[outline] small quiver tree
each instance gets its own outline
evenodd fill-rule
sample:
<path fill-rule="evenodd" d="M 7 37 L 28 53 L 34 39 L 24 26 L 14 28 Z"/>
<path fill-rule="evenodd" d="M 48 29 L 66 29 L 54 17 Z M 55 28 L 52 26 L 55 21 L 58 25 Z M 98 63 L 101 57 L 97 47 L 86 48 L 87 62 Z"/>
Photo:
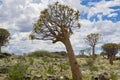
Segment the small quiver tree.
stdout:
<path fill-rule="evenodd" d="M 85 39 L 85 41 L 90 47 L 91 45 L 92 51 L 92 57 L 94 61 L 95 59 L 95 47 L 98 43 L 100 39 L 100 34 L 96 33 L 90 33 L 92 34 L 87 35 Z"/>
<path fill-rule="evenodd" d="M 109 62 L 112 66 L 113 65 L 113 61 L 115 57 L 119 50 L 119 45 L 115 43 L 106 43 L 108 44 L 104 44 L 102 47 L 104 53 L 108 56 Z"/>
<path fill-rule="evenodd" d="M 8 42 L 10 38 L 10 34 L 8 30 L 1 28 L 0 29 L 0 54 L 1 52 L 1 47 L 6 45 Z"/>

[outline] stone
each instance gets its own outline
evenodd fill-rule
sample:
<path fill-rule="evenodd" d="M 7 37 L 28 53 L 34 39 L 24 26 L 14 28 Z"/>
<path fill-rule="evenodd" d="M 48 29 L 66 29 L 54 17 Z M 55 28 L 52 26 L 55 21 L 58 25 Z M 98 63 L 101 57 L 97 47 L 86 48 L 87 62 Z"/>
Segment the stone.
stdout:
<path fill-rule="evenodd" d="M 33 79 L 33 80 L 40 79 L 43 77 L 39 74 L 36 74 Z"/>
<path fill-rule="evenodd" d="M 30 74 L 27 74 L 25 78 L 25 80 L 30 80 L 31 78 Z"/>
<path fill-rule="evenodd" d="M 99 75 L 99 80 L 110 80 L 110 78 L 108 74 L 109 73 L 104 72 L 104 73 Z"/>

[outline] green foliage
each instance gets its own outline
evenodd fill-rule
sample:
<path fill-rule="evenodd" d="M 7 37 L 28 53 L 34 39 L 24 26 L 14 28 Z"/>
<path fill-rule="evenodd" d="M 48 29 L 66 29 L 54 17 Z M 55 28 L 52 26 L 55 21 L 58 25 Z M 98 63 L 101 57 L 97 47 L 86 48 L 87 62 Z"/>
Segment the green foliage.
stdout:
<path fill-rule="evenodd" d="M 0 28 L 0 45 L 2 46 L 7 42 L 8 42 L 10 35 L 9 31 L 5 30 L 7 29 Z"/>
<path fill-rule="evenodd" d="M 105 52 L 101 52 L 100 55 L 101 56 L 107 55 L 106 54 Z"/>
<path fill-rule="evenodd" d="M 8 43 L 10 36 L 10 34 L 8 30 L 1 28 L 0 29 L 0 54 L 1 52 L 1 46 L 3 46 L 7 43 Z"/>
<path fill-rule="evenodd" d="M 63 56 L 56 54 L 54 54 L 50 52 L 43 50 L 39 50 L 41 51 L 36 51 L 29 54 L 27 55 L 30 57 L 36 57 L 34 58 L 44 57 L 57 58 L 61 58 Z"/>
<path fill-rule="evenodd" d="M 83 80 L 90 80 L 88 76 L 83 76 Z"/>
<path fill-rule="evenodd" d="M 86 62 L 86 66 L 93 66 L 94 62 L 92 59 L 87 59 Z"/>
<path fill-rule="evenodd" d="M 1 66 L 3 67 L 0 67 L 0 73 L 5 74 L 9 72 L 10 71 L 10 67 L 5 66 Z"/>
<path fill-rule="evenodd" d="M 115 43 L 109 43 L 102 45 L 103 53 L 104 51 L 106 56 L 107 54 L 109 61 L 109 62 L 112 66 L 113 65 L 113 61 L 115 58 L 115 57 L 119 50 L 119 45 Z"/>
<path fill-rule="evenodd" d="M 85 39 L 85 41 L 88 45 L 92 46 L 92 47 L 96 45 L 100 39 L 100 34 L 96 33 L 92 33 L 88 35 L 87 35 Z"/>
<path fill-rule="evenodd" d="M 31 56 L 29 59 L 29 63 L 31 66 L 34 62 L 34 60 Z"/>
<path fill-rule="evenodd" d="M 105 55 L 111 56 L 116 55 L 118 53 L 119 49 L 119 45 L 115 43 L 108 43 L 103 45 L 102 46 L 103 52 L 107 54 Z"/>
<path fill-rule="evenodd" d="M 53 65 L 48 65 L 47 72 L 49 74 L 55 75 L 56 73 L 56 71 Z"/>
<path fill-rule="evenodd" d="M 65 70 L 69 69 L 69 66 L 63 63 L 62 63 L 57 66 L 61 68 L 59 69 Z"/>
<path fill-rule="evenodd" d="M 46 9 L 45 9 L 42 11 L 41 12 L 38 20 L 35 22 L 33 30 L 29 37 L 30 37 L 31 40 L 35 39 L 42 40 L 52 40 L 53 42 L 54 43 L 59 41 L 63 41 L 63 38 L 66 37 L 62 34 L 70 33 L 66 35 L 70 36 L 73 33 L 72 28 L 72 27 L 76 27 L 80 28 L 80 24 L 78 22 L 79 18 L 79 14 L 80 15 L 78 10 L 75 10 L 66 5 L 63 5 L 58 2 L 53 3 L 55 4 L 49 5 L 50 6 Z M 40 35 L 42 36 L 38 36 L 38 34 Z M 68 31 L 63 31 L 66 30 Z"/>
<path fill-rule="evenodd" d="M 24 62 L 22 63 L 26 62 L 26 60 L 25 56 L 19 55 L 18 57 L 17 55 L 18 62 Z"/>
<path fill-rule="evenodd" d="M 48 57 L 45 58 L 44 56 L 42 59 L 44 62 L 52 62 L 52 60 Z"/>
<path fill-rule="evenodd" d="M 28 66 L 22 63 L 18 63 L 14 65 L 9 72 L 8 75 L 5 80 L 26 80 L 24 79 L 27 71 Z"/>
<path fill-rule="evenodd" d="M 80 58 L 88 58 L 90 56 L 84 55 L 78 55 L 75 57 Z"/>
<path fill-rule="evenodd" d="M 114 80 L 118 80 L 119 79 L 117 73 L 111 72 L 110 75 L 110 79 Z"/>
<path fill-rule="evenodd" d="M 94 66 L 90 66 L 89 70 L 90 68 L 90 71 L 98 71 L 98 67 Z"/>

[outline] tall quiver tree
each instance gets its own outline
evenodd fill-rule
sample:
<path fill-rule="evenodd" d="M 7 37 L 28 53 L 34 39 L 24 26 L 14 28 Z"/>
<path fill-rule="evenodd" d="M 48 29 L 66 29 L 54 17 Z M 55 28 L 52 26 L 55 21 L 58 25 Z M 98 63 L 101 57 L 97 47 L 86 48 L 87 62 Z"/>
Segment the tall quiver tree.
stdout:
<path fill-rule="evenodd" d="M 113 61 L 115 57 L 118 52 L 120 47 L 119 46 L 118 44 L 114 43 L 108 43 L 103 45 L 102 46 L 103 52 L 104 52 L 106 56 L 107 54 L 109 61 L 109 62 L 112 66 L 113 65 Z"/>
<path fill-rule="evenodd" d="M 77 62 L 75 57 L 73 49 L 69 38 L 71 37 L 69 36 L 73 33 L 72 29 L 76 27 L 80 28 L 80 24 L 78 23 L 79 17 L 79 11 L 73 9 L 66 5 L 63 5 L 57 2 L 53 3 L 55 4 L 49 5 L 50 6 L 46 9 L 45 9 L 42 11 L 41 12 L 39 19 L 35 22 L 33 30 L 31 35 L 30 36 L 31 39 L 46 40 L 52 40 L 53 43 L 55 43 L 59 41 L 63 43 L 65 46 L 68 54 L 69 60 L 71 67 L 72 74 L 73 78 L 73 80 L 82 80 L 82 75 Z"/>
<path fill-rule="evenodd" d="M 94 61 L 95 59 L 95 47 L 98 43 L 100 39 L 100 34 L 98 33 L 92 33 L 88 35 L 87 35 L 85 39 L 85 42 L 92 47 L 92 57 Z"/>
<path fill-rule="evenodd" d="M 8 30 L 1 28 L 0 29 L 0 54 L 1 52 L 1 48 L 3 45 L 4 47 L 6 43 L 8 43 L 10 36 L 10 34 Z"/>

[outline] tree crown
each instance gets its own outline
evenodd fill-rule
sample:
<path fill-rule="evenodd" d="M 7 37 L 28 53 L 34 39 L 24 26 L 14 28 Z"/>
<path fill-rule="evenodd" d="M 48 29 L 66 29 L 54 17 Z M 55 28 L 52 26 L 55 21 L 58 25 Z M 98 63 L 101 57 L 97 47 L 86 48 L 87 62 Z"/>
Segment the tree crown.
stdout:
<path fill-rule="evenodd" d="M 106 54 L 113 55 L 117 54 L 119 49 L 119 45 L 115 43 L 106 43 L 108 44 L 104 44 L 102 47 L 103 50 Z"/>
<path fill-rule="evenodd" d="M 1 28 L 0 29 L 0 45 L 2 46 L 6 43 L 8 42 L 10 35 L 9 31 L 5 29 Z"/>
<path fill-rule="evenodd" d="M 58 41 L 62 41 L 65 37 L 66 35 L 69 36 L 73 33 L 72 28 L 77 27 L 75 26 L 80 27 L 80 24 L 78 23 L 79 15 L 79 11 L 77 11 L 73 9 L 66 5 L 63 5 L 57 2 L 56 1 L 53 5 L 49 5 L 49 7 L 48 8 L 43 10 L 43 12 L 42 10 L 38 20 L 36 21 L 38 22 L 35 22 L 32 34 L 30 35 L 31 39 L 49 40 L 52 40 L 54 43 Z M 39 37 L 38 35 L 39 33 Z"/>
<path fill-rule="evenodd" d="M 98 33 L 92 33 L 88 35 L 87 35 L 85 39 L 85 42 L 91 46 L 94 46 L 99 42 L 100 38 L 100 34 Z"/>

